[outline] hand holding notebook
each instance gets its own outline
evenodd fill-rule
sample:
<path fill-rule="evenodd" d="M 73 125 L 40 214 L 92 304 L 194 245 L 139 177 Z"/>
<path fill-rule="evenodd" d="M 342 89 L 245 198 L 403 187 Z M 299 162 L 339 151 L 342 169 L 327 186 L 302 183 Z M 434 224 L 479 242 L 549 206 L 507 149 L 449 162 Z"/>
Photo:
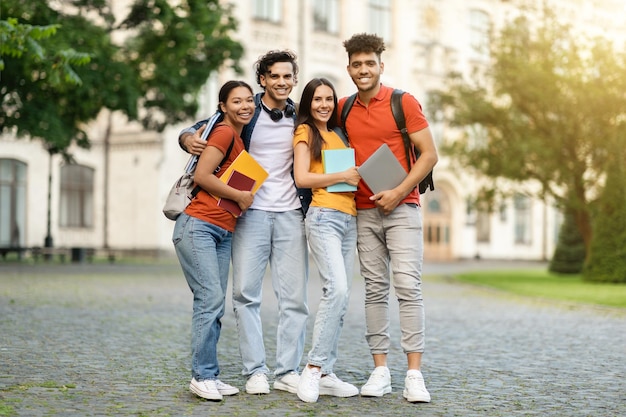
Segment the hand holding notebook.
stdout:
<path fill-rule="evenodd" d="M 233 162 L 220 177 L 221 181 L 238 189 L 251 191 L 254 194 L 269 175 L 265 170 L 247 151 L 243 150 L 235 159 Z M 231 201 L 233 205 L 224 207 L 236 216 L 242 215 L 237 203 L 231 200 L 224 199 L 214 196 L 218 201 L 218 205 L 224 204 L 228 205 L 227 201 Z M 230 184 L 231 179 L 235 185 Z M 220 204 L 221 200 L 225 201 Z"/>
<path fill-rule="evenodd" d="M 252 191 L 256 183 L 255 180 L 240 172 L 239 171 L 233 170 L 226 184 L 230 186 L 239 190 L 246 191 Z M 238 203 L 232 200 L 223 198 L 219 198 L 217 204 L 219 206 L 225 209 L 231 213 L 236 217 L 240 216 L 243 213 Z"/>
<path fill-rule="evenodd" d="M 328 174 L 333 173 L 342 172 L 355 166 L 355 160 L 354 149 L 350 148 L 346 148 L 342 149 L 322 150 L 322 160 L 324 172 Z M 340 182 L 326 187 L 327 192 L 351 192 L 356 191 L 357 187 L 344 182 Z"/>

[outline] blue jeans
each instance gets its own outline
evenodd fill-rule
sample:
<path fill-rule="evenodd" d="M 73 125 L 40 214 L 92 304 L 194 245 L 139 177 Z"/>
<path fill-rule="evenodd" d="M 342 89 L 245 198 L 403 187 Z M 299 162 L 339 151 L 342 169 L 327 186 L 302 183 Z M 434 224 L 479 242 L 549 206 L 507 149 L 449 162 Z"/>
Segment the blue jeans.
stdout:
<path fill-rule="evenodd" d="M 192 377 L 199 381 L 209 379 L 217 379 L 219 368 L 217 357 L 217 343 L 220 336 L 221 322 L 225 309 L 225 294 L 227 287 L 231 249 L 232 232 L 183 213 L 177 218 L 173 234 L 173 241 L 178 258 L 189 287 L 193 295 L 193 311 L 191 337 L 192 363 Z"/>
<path fill-rule="evenodd" d="M 263 279 L 269 262 L 273 289 L 277 300 L 278 312 L 276 359 L 275 375 L 279 377 L 291 371 L 298 371 L 303 352 L 308 312 L 307 300 L 308 262 L 307 246 L 304 231 L 304 219 L 301 210 L 293 210 L 285 212 L 273 212 L 251 209 L 239 218 L 233 236 L 232 252 L 233 274 L 233 304 L 238 331 L 240 352 L 243 364 L 242 374 L 247 377 L 257 373 L 268 373 L 260 312 Z"/>
<path fill-rule="evenodd" d="M 425 315 L 421 287 L 421 281 L 423 257 L 423 236 L 421 208 L 413 204 L 401 204 L 390 214 L 385 216 L 376 208 L 358 210 L 357 220 L 358 246 L 361 274 L 365 281 L 366 338 L 372 354 L 387 354 L 390 347 L 389 324 L 389 298 L 391 281 L 390 268 L 393 275 L 393 283 L 399 306 L 401 337 L 401 346 L 405 353 L 422 353 L 424 349 Z"/>
<path fill-rule="evenodd" d="M 312 256 L 318 268 L 322 284 L 322 295 L 315 320 L 312 341 L 312 346 L 308 356 L 308 364 L 321 367 L 322 374 L 330 374 L 337 359 L 338 343 L 348 305 L 353 277 L 353 266 L 356 255 L 356 217 L 333 209 L 311 206 L 308 211 L 306 221 L 306 233 Z"/>

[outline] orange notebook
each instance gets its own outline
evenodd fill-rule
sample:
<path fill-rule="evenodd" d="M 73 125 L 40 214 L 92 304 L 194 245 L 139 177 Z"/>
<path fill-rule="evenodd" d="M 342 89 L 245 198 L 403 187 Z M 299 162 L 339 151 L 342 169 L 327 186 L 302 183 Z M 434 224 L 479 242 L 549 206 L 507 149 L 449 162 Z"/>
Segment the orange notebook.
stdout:
<path fill-rule="evenodd" d="M 226 184 L 230 186 L 239 190 L 243 190 L 252 191 L 256 183 L 256 180 L 236 170 L 233 170 L 228 178 Z M 236 217 L 240 216 L 242 214 L 242 210 L 236 202 L 232 200 L 223 198 L 219 198 L 217 204 L 219 206 L 227 210 Z"/>

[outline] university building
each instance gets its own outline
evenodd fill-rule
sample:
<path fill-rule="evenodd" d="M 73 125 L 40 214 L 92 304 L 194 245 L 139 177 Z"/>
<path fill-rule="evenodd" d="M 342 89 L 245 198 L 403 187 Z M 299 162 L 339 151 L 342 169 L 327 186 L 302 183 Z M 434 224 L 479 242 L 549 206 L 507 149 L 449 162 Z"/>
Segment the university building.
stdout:
<path fill-rule="evenodd" d="M 429 93 L 443 87 L 447 73 L 454 71 L 467 75 L 489 63 L 485 47 L 490 29 L 500 27 L 519 12 L 520 4 L 539 3 L 543 0 L 243 0 L 231 2 L 240 28 L 234 37 L 244 45 L 245 55 L 240 64 L 246 74 L 238 76 L 228 69 L 210 75 L 201 95 L 201 109 L 198 115 L 189 115 L 189 123 L 169 127 L 162 133 L 146 131 L 137 123 L 130 123 L 121 115 L 104 110 L 88 129 L 92 149 L 71 149 L 76 163 L 67 165 L 58 155 L 50 156 L 39 140 L 17 139 L 8 133 L 0 137 L 0 248 L 41 246 L 99 248 L 173 255 L 171 236 L 174 223 L 164 217 L 161 210 L 170 186 L 181 173 L 188 157 L 178 146 L 176 138 L 181 128 L 213 113 L 217 105 L 217 91 L 224 81 L 235 78 L 246 80 L 258 91 L 253 68 L 255 60 L 270 49 L 291 49 L 298 55 L 299 81 L 291 96 L 296 102 L 305 83 L 313 77 L 325 77 L 333 82 L 340 97 L 356 91 L 346 71 L 347 57 L 342 42 L 356 33 L 377 33 L 386 40 L 384 84 L 410 92 L 427 108 Z M 474 203 L 477 186 L 475 179 L 460 170 L 445 155 L 441 155 L 434 172 L 436 190 L 423 195 L 425 258 L 432 260 L 474 258 L 543 260 L 550 258 L 554 250 L 561 216 L 552 201 L 540 201 L 522 193 L 515 193 L 490 212 L 477 210 Z M 626 8 L 621 0 L 553 0 L 562 17 L 593 33 L 608 34 L 623 43 L 626 39 Z M 440 145 L 451 133 L 451 129 L 441 124 L 430 123 L 435 139 Z M 123 16 L 130 0 L 112 0 L 115 9 Z M 113 127 L 110 139 L 105 141 L 108 125 Z"/>

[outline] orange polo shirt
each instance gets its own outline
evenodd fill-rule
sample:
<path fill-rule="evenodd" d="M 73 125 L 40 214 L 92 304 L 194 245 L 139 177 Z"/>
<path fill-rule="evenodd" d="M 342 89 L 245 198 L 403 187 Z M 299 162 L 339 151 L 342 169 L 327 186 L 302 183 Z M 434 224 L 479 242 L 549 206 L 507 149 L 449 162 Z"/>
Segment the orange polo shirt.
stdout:
<path fill-rule="evenodd" d="M 217 205 L 217 199 L 202 189 L 186 208 L 185 213 L 189 215 L 220 227 L 233 233 L 237 219 L 228 211 Z M 225 155 L 231 142 L 235 141 L 228 159 L 221 167 L 220 171 L 216 175 L 220 177 L 244 148 L 242 140 L 239 136 L 230 126 L 223 124 L 218 124 L 209 135 L 207 147 L 212 146 L 216 147 Z"/>
<path fill-rule="evenodd" d="M 408 169 L 401 132 L 397 127 L 391 111 L 391 95 L 394 89 L 381 85 L 379 93 L 371 99 L 367 107 L 357 97 L 346 121 L 346 129 L 351 145 L 355 150 L 355 157 L 357 166 L 362 165 L 382 144 L 386 143 L 405 169 Z M 421 105 L 411 94 L 405 93 L 402 99 L 402 103 L 406 121 L 406 126 L 409 134 L 416 132 L 428 127 L 428 122 L 423 114 Z M 360 181 L 355 197 L 357 209 L 375 208 L 374 202 L 369 199 L 373 194 L 363 181 Z M 412 203 L 419 204 L 420 199 L 417 187 L 400 203 Z M 343 97 L 338 104 L 338 115 L 340 115 L 347 97 Z"/>

